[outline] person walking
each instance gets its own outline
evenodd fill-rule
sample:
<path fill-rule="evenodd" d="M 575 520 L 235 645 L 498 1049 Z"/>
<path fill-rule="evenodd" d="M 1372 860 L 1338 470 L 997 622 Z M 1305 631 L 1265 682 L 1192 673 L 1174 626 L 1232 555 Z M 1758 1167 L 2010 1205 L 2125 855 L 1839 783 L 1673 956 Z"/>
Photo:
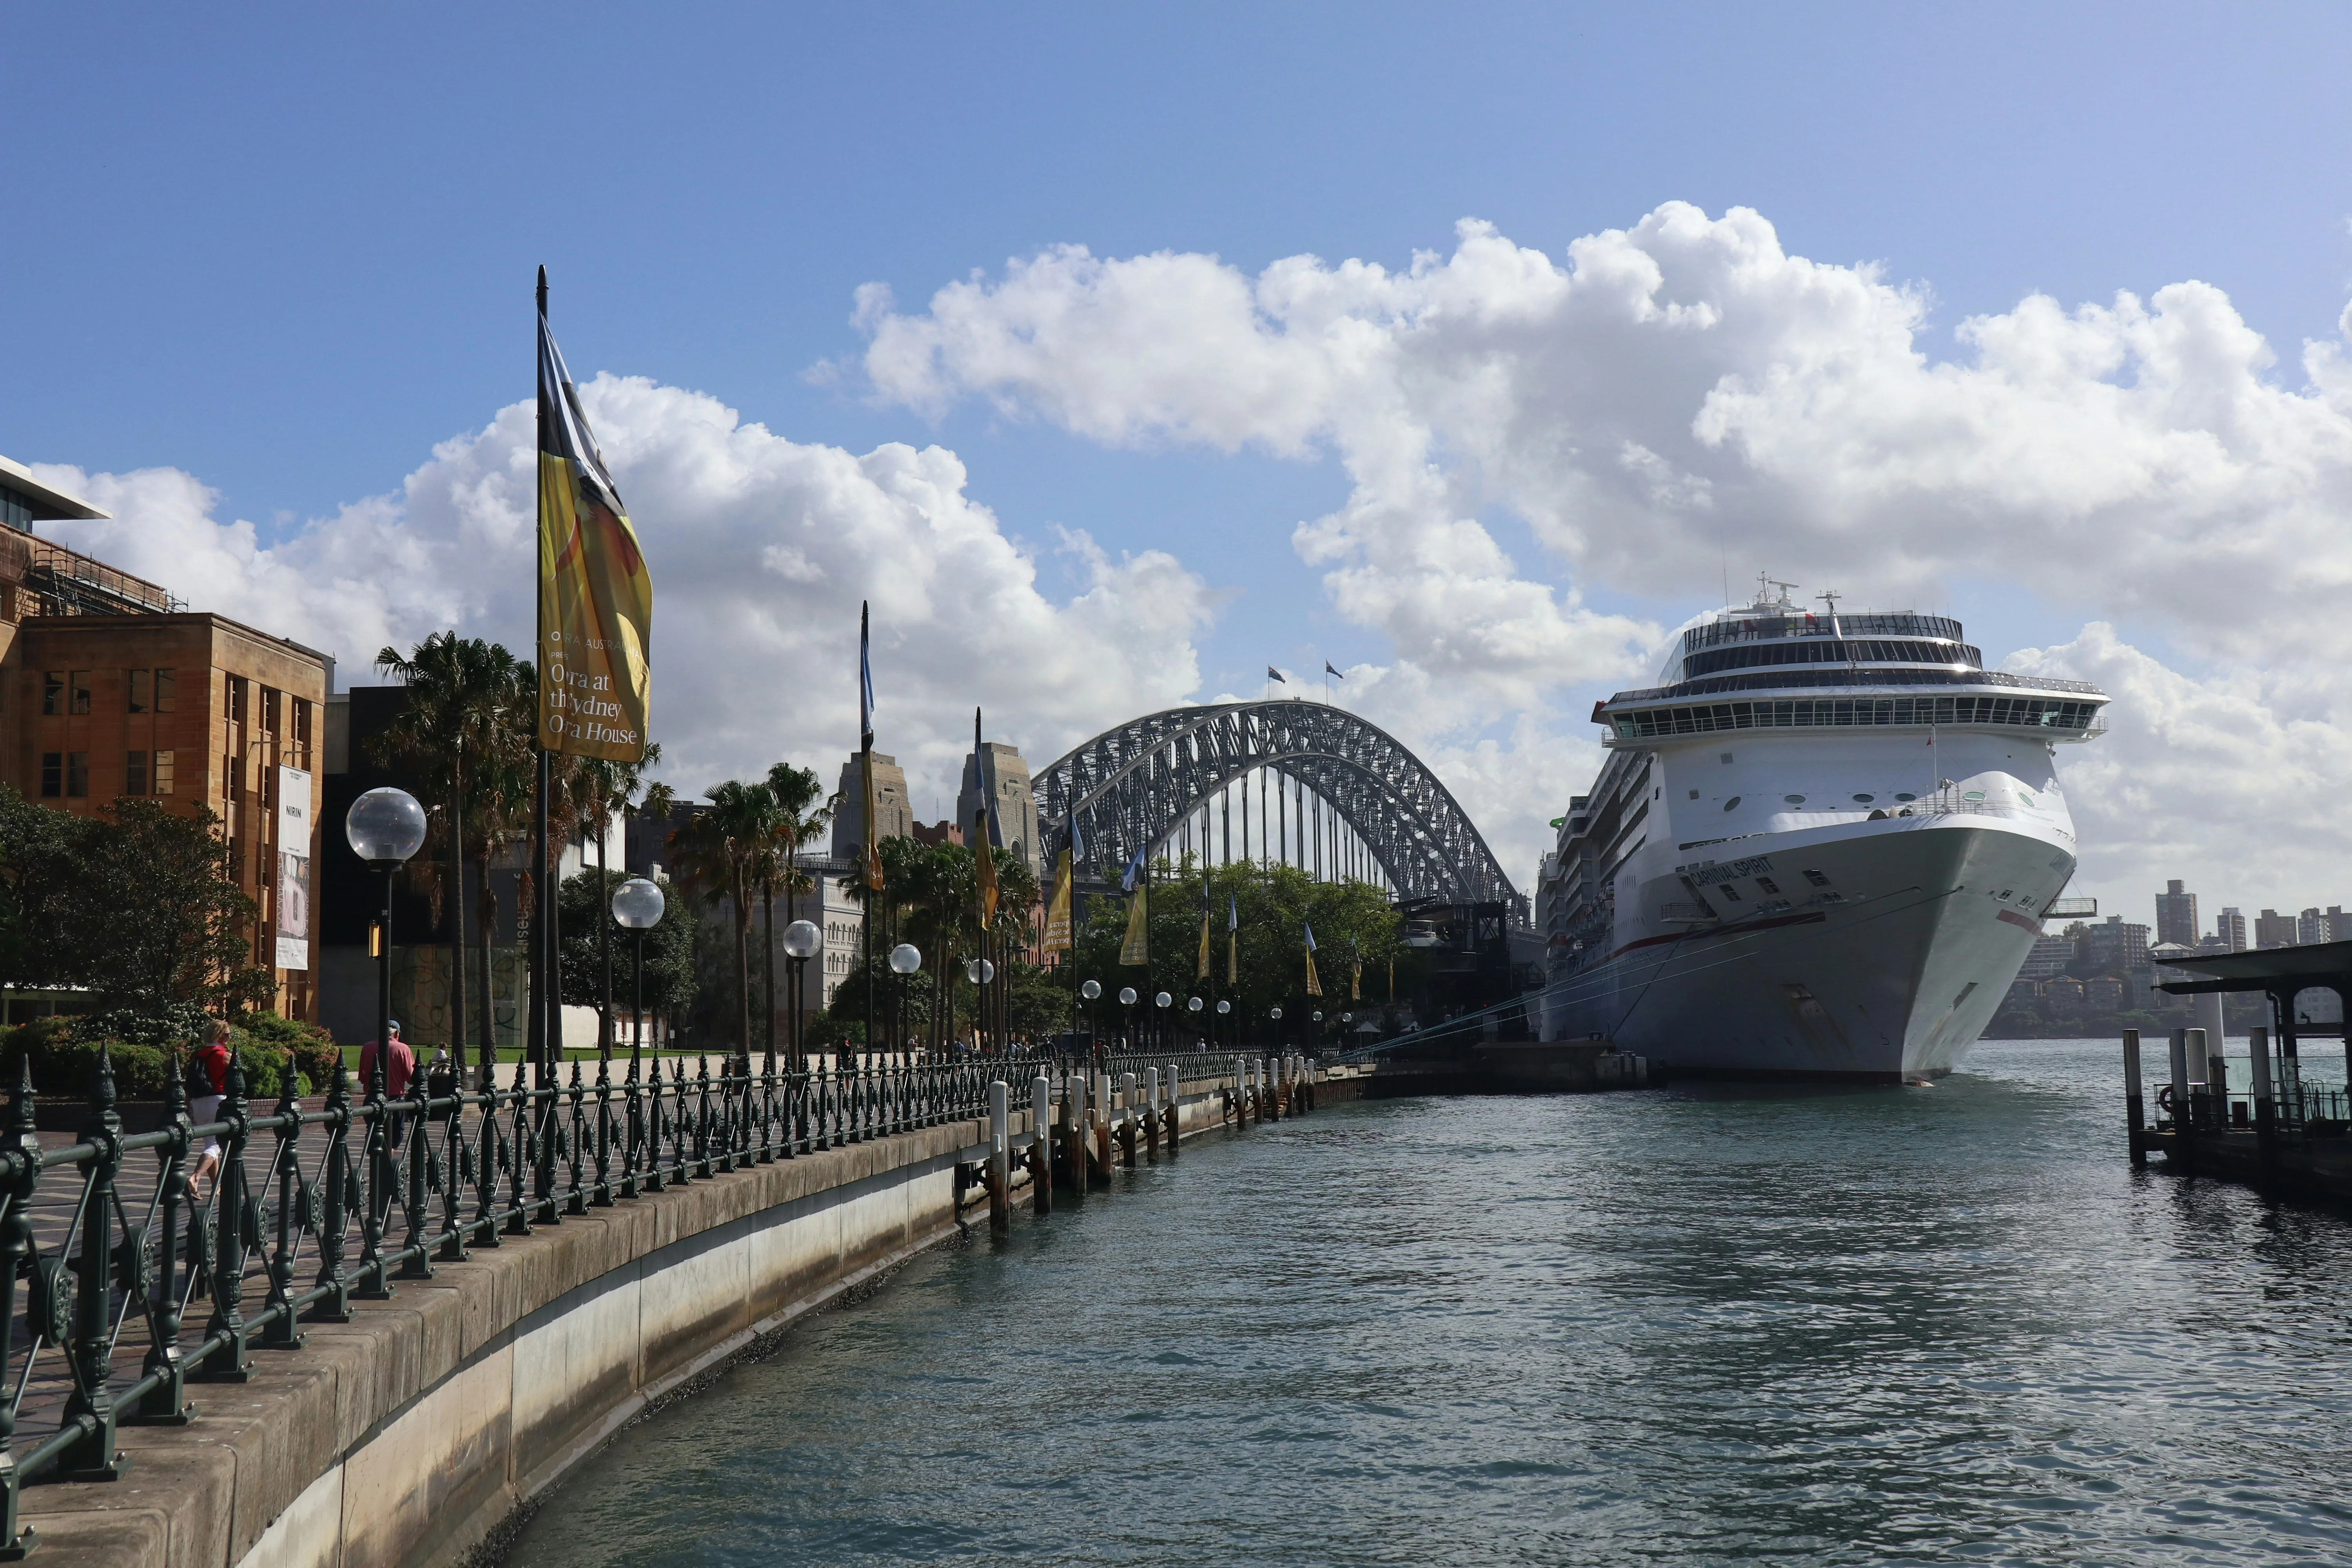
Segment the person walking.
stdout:
<path fill-rule="evenodd" d="M 186 1079 L 190 1092 L 189 1109 L 193 1126 L 201 1127 L 217 1121 L 225 1097 L 230 1058 L 228 1025 L 219 1018 L 207 1018 L 189 1059 Z M 209 1182 L 215 1176 L 222 1155 L 216 1136 L 207 1135 L 199 1152 L 199 1161 L 191 1181 L 191 1190 L 199 1193 L 199 1201 L 207 1201 L 210 1194 Z"/>
<path fill-rule="evenodd" d="M 402 1025 L 396 1018 L 388 1021 L 389 1047 L 384 1055 L 387 1100 L 397 1103 L 404 1098 L 416 1066 L 412 1048 L 401 1038 Z M 379 1042 L 372 1040 L 362 1046 L 359 1065 L 359 1090 L 362 1100 L 373 1091 L 375 1056 Z M 405 1113 L 396 1108 L 389 1110 L 385 1147 L 397 1150 L 406 1120 Z"/>

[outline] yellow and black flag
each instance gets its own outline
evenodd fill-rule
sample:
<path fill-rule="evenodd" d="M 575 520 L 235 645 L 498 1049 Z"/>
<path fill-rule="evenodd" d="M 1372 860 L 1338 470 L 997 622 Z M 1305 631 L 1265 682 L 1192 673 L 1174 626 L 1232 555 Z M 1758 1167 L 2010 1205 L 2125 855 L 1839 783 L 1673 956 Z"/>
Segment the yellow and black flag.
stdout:
<path fill-rule="evenodd" d="M 652 584 L 636 537 L 582 410 L 575 387 L 549 328 L 543 268 L 539 289 L 539 584 L 540 745 L 547 751 L 626 763 L 643 762 L 647 745 Z"/>

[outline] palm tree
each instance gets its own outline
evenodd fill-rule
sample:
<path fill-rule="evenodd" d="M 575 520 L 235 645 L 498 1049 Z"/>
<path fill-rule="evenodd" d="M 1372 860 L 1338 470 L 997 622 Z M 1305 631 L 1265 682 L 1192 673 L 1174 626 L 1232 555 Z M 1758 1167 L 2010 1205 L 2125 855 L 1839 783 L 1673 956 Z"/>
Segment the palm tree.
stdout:
<path fill-rule="evenodd" d="M 684 878 L 708 903 L 731 901 L 737 989 L 739 1070 L 749 1070 L 751 1034 L 749 936 L 751 893 L 760 858 L 772 838 L 775 807 L 765 785 L 729 780 L 707 792 L 710 805 L 671 834 L 668 843 Z"/>
<path fill-rule="evenodd" d="M 609 1062 L 613 1047 L 611 929 L 611 889 L 606 872 L 606 842 L 610 820 L 614 813 L 630 811 L 644 783 L 644 771 L 661 760 L 659 743 L 650 743 L 639 763 L 627 763 L 601 759 L 577 759 L 569 779 L 571 797 L 582 824 L 593 829 L 599 887 L 603 889 L 603 920 L 600 933 L 600 961 L 603 968 L 602 1000 L 599 1020 L 599 1056 Z"/>
<path fill-rule="evenodd" d="M 765 785 L 775 809 L 774 832 L 782 859 L 779 876 L 785 894 L 787 924 L 797 919 L 796 901 L 798 893 L 815 890 L 815 883 L 799 866 L 800 854 L 806 844 L 824 829 L 834 812 L 816 774 L 812 771 L 780 762 L 770 768 Z M 774 1027 L 773 881 L 762 879 L 768 936 L 765 959 L 771 1003 L 768 1020 L 769 1049 L 772 1057 Z"/>
<path fill-rule="evenodd" d="M 423 788 L 435 798 L 435 835 L 445 859 L 434 899 L 436 924 L 444 899 L 451 901 L 450 1053 L 460 1065 L 466 1060 L 468 976 L 466 960 L 464 878 L 470 839 L 485 867 L 502 806 L 504 764 L 513 746 L 515 725 L 528 711 L 515 701 L 517 659 L 502 646 L 446 631 L 430 635 L 404 656 L 390 646 L 381 650 L 375 663 L 407 687 L 407 702 L 399 717 L 371 744 L 379 763 L 404 762 L 415 770 Z M 483 1047 L 486 1059 L 492 1047 L 486 1020 Z M 486 930 L 484 993 L 488 991 Z"/>

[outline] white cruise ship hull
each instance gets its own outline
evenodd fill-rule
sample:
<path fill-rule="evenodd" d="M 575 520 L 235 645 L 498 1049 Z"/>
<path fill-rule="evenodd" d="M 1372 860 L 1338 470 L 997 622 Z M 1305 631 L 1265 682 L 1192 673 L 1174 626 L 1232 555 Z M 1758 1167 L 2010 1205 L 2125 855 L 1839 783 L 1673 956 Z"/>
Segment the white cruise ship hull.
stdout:
<path fill-rule="evenodd" d="M 1614 951 L 1553 983 L 1545 1034 L 1561 1039 L 1599 1036 L 1684 1076 L 1809 1079 L 1854 1082 L 1916 1082 L 1947 1074 L 1990 1020 L 2042 930 L 2035 913 L 2063 889 L 2075 866 L 2071 837 L 2051 823 L 1980 815 L 1861 822 L 1747 838 L 1723 846 L 1716 861 L 1698 853 L 1671 857 L 1703 876 L 1740 868 L 1750 879 L 1760 871 L 1796 894 L 1784 909 L 1719 912 L 1714 921 L 1661 919 L 1662 910 L 1691 908 L 1681 875 L 1650 875 L 1618 928 Z M 1835 891 L 1816 891 L 1809 870 Z M 1639 858 L 1664 859 L 1671 846 Z"/>

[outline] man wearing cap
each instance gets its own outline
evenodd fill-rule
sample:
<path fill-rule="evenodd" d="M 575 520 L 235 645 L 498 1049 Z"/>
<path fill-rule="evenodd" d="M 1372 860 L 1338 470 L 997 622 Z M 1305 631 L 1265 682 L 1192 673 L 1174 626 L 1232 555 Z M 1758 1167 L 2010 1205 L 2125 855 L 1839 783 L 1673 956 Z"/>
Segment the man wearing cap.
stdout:
<path fill-rule="evenodd" d="M 401 1024 L 396 1018 L 388 1022 L 389 1047 L 385 1055 L 386 1095 L 395 1103 L 404 1097 L 416 1065 L 412 1049 L 401 1037 Z M 373 1091 L 375 1057 L 379 1042 L 372 1040 L 361 1047 L 358 1091 L 362 1100 Z M 406 1118 L 396 1109 L 391 1112 L 387 1141 L 389 1146 L 397 1146 Z"/>

